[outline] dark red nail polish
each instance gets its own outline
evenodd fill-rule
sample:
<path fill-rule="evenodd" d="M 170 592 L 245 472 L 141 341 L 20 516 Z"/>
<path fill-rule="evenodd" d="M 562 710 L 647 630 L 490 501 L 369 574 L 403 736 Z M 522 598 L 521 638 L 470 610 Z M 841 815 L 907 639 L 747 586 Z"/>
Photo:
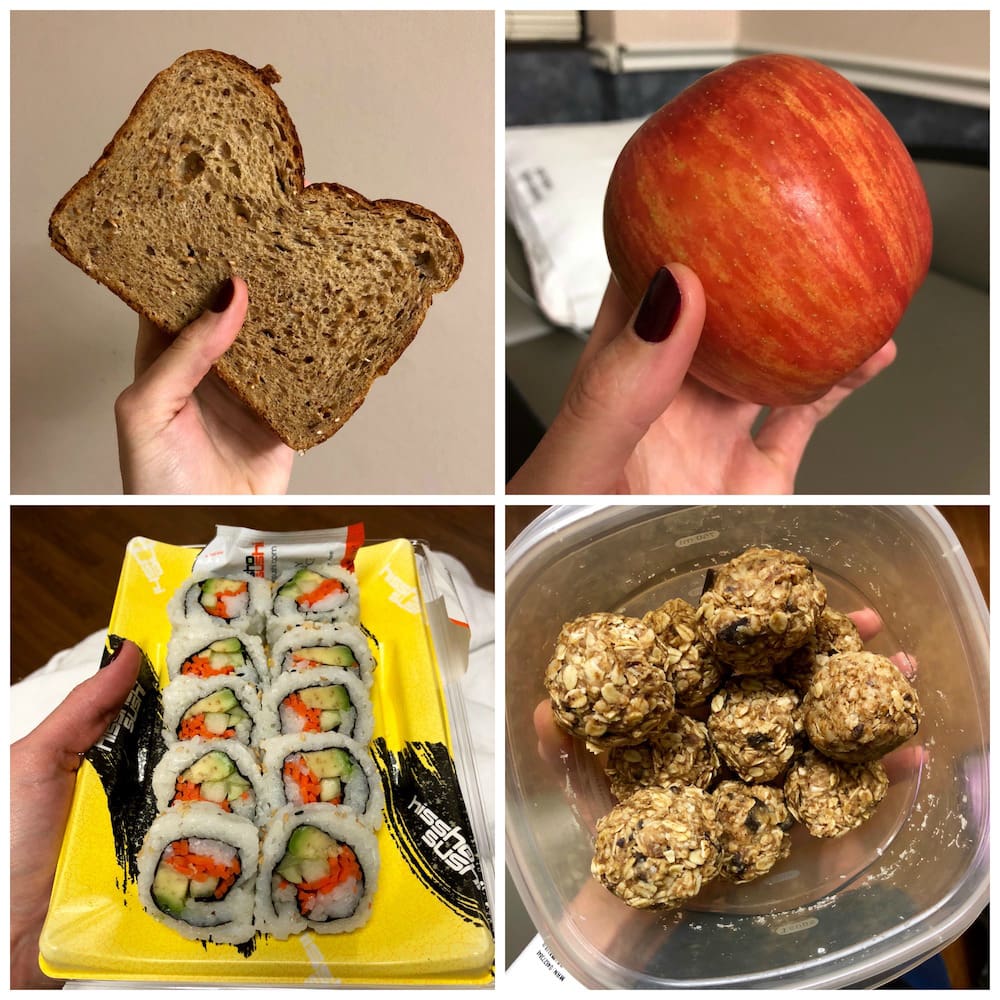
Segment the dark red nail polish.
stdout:
<path fill-rule="evenodd" d="M 651 343 L 658 343 L 664 341 L 672 331 L 679 315 L 681 303 L 680 289 L 669 268 L 661 267 L 651 281 L 640 305 L 634 324 L 634 330 L 641 339 Z"/>
<path fill-rule="evenodd" d="M 220 287 L 210 307 L 211 311 L 218 313 L 224 312 L 228 307 L 233 299 L 234 291 L 234 284 L 231 278 L 227 278 Z"/>

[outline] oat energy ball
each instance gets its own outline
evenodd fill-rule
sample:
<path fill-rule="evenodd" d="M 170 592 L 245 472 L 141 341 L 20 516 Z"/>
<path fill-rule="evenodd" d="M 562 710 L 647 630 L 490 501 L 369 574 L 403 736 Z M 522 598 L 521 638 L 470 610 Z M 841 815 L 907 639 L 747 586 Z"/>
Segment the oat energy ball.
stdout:
<path fill-rule="evenodd" d="M 554 655 L 546 670 L 545 681 L 556 722 L 572 734 L 584 739 L 590 749 L 596 752 L 617 746 L 640 743 L 651 733 L 663 728 L 674 712 L 674 691 L 664 672 L 665 655 L 651 628 L 638 619 L 606 613 L 594 613 L 564 624 L 557 641 Z"/>
<path fill-rule="evenodd" d="M 921 711 L 916 691 L 895 665 L 888 658 L 869 652 L 851 652 L 834 655 L 816 669 L 803 703 L 805 730 L 812 745 L 827 756 L 846 762 L 864 762 L 884 756 L 914 735 L 918 729 Z"/>
<path fill-rule="evenodd" d="M 782 775 L 802 742 L 802 722 L 799 696 L 794 690 L 775 678 L 736 678 L 730 680 L 712 699 L 708 727 L 709 734 L 719 754 L 740 779 L 749 783 L 766 783 Z"/>
<path fill-rule="evenodd" d="M 669 786 L 673 784 L 693 785 L 705 789 L 712 783 L 720 767 L 720 760 L 710 740 L 705 724 L 677 712 L 668 723 L 666 729 L 657 733 L 644 743 L 633 746 L 617 747 L 610 752 L 606 769 L 612 793 L 620 802 L 640 788 Z"/>
<path fill-rule="evenodd" d="M 665 651 L 668 676 L 675 688 L 676 701 L 678 708 L 691 708 L 705 703 L 719 686 L 723 676 L 722 668 L 699 634 L 697 610 L 684 599 L 672 599 L 645 615 L 642 620 L 652 627 Z"/>
<path fill-rule="evenodd" d="M 794 762 L 785 780 L 784 787 L 786 805 L 793 816 L 804 824 L 812 836 L 824 838 L 838 837 L 856 828 L 869 819 L 887 792 L 889 783 L 884 766 L 878 761 L 856 764 L 842 763 L 828 758 L 813 749 Z"/>
<path fill-rule="evenodd" d="M 709 575 L 699 605 L 701 635 L 720 661 L 731 667 L 734 674 L 771 674 L 777 663 L 805 644 L 815 632 L 818 618 L 826 604 L 826 588 L 816 577 L 808 560 L 801 555 L 771 548 L 751 547 Z"/>
<path fill-rule="evenodd" d="M 752 786 L 736 781 L 723 781 L 715 790 L 713 795 L 720 832 L 720 876 L 737 884 L 749 882 L 769 872 L 776 863 L 789 855 L 791 847 L 790 829 L 795 824 L 785 804 L 783 793 L 780 789 L 768 786 Z"/>
<path fill-rule="evenodd" d="M 776 667 L 776 675 L 803 695 L 808 689 L 815 669 L 833 655 L 844 652 L 860 652 L 864 647 L 857 628 L 852 620 L 846 615 L 826 607 L 819 616 L 815 634 L 802 646 Z"/>
<path fill-rule="evenodd" d="M 695 896 L 717 873 L 719 833 L 712 796 L 700 789 L 689 786 L 674 785 L 664 789 L 643 789 L 636 792 L 598 821 L 594 856 L 591 867 L 592 874 L 625 902 L 636 908 L 676 908 Z"/>

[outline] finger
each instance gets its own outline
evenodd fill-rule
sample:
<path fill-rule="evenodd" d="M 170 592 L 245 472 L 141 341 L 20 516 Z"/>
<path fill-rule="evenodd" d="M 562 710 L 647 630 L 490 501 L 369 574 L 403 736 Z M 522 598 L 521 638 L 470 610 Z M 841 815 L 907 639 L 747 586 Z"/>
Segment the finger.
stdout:
<path fill-rule="evenodd" d="M 858 629 L 861 640 L 866 643 L 876 636 L 882 630 L 883 624 L 881 619 L 877 612 L 870 608 L 865 608 L 848 614 L 848 616 Z"/>
<path fill-rule="evenodd" d="M 248 302 L 247 286 L 240 278 L 232 277 L 232 298 L 220 312 L 211 307 L 179 333 L 167 349 L 160 353 L 136 382 L 134 386 L 146 400 L 171 412 L 177 411 L 184 404 L 218 360 L 236 339 L 245 318 Z"/>
<path fill-rule="evenodd" d="M 576 382 L 580 374 L 591 362 L 596 354 L 613 340 L 629 322 L 634 310 L 613 275 L 609 279 L 594 326 L 578 361 L 570 381 L 570 387 Z"/>
<path fill-rule="evenodd" d="M 90 749 L 101 737 L 120 711 L 137 678 L 142 657 L 138 648 L 133 643 L 125 641 L 114 658 L 94 675 L 78 685 L 26 739 L 31 741 L 33 749 L 53 761 L 68 758 L 74 768 L 78 762 L 76 757 Z"/>
<path fill-rule="evenodd" d="M 533 714 L 533 721 L 538 741 L 538 752 L 540 757 L 549 764 L 556 764 L 570 751 L 573 741 L 571 735 L 559 728 L 555 722 L 550 702 L 546 700 L 537 705 Z"/>
<path fill-rule="evenodd" d="M 818 400 L 809 404 L 775 408 L 763 422 L 755 437 L 756 446 L 789 474 L 794 475 L 807 445 L 817 425 L 855 391 L 890 365 L 896 356 L 896 345 L 890 340 L 854 372 Z"/>
<path fill-rule="evenodd" d="M 134 377 L 139 378 L 172 343 L 173 338 L 145 317 L 140 316 L 134 363 Z"/>
<path fill-rule="evenodd" d="M 915 658 L 908 654 L 901 651 L 889 657 L 890 661 L 894 664 L 907 679 L 912 681 L 916 677 L 918 664 Z"/>
<path fill-rule="evenodd" d="M 913 774 L 918 773 L 923 765 L 929 758 L 927 751 L 920 745 L 907 745 L 899 748 L 881 759 L 890 783 L 896 783 L 910 778 Z"/>
<path fill-rule="evenodd" d="M 555 420 L 530 460 L 529 475 L 514 477 L 514 491 L 538 492 L 527 487 L 529 478 L 558 492 L 583 493 L 610 492 L 620 480 L 627 460 L 654 420 L 664 412 L 680 388 L 699 340 L 704 320 L 705 300 L 700 281 L 690 269 L 676 263 L 659 271 L 629 323 L 609 342 L 593 354 L 574 381 Z"/>

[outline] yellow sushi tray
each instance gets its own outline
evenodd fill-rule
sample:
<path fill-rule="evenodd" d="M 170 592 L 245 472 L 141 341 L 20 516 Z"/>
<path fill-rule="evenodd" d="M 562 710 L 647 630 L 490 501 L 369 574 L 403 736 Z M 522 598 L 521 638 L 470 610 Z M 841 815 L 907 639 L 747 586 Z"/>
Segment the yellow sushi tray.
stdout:
<path fill-rule="evenodd" d="M 300 933 L 284 941 L 262 934 L 239 946 L 187 940 L 144 910 L 137 889 L 137 850 L 156 812 L 149 779 L 162 751 L 160 694 L 168 682 L 166 653 L 171 631 L 167 604 L 206 550 L 135 537 L 127 546 L 109 629 L 106 657 L 126 638 L 138 644 L 147 659 L 135 688 L 118 718 L 81 766 L 40 946 L 40 966 L 48 976 L 71 980 L 129 982 L 145 985 L 200 984 L 261 984 L 327 986 L 492 986 L 494 945 L 491 911 L 492 840 L 477 787 L 474 758 L 458 682 L 467 664 L 468 630 L 447 580 L 422 544 L 404 539 L 362 544 L 363 528 L 353 525 L 354 565 L 359 587 L 361 625 L 371 638 L 377 662 L 371 695 L 376 725 L 371 748 L 386 794 L 383 821 L 377 833 L 380 869 L 371 918 L 365 926 L 343 934 Z M 246 566 L 262 565 L 261 552 L 281 536 L 269 535 L 248 548 Z"/>

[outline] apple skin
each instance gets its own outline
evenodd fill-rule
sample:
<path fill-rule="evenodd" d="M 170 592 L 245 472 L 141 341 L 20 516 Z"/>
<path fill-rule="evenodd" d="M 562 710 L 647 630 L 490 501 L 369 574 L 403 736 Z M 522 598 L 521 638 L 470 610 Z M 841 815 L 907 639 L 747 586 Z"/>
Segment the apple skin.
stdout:
<path fill-rule="evenodd" d="M 690 372 L 706 385 L 737 399 L 774 406 L 814 401 L 873 354 L 890 337 L 928 270 L 933 230 L 927 198 L 913 161 L 891 126 L 868 98 L 837 72 L 806 58 L 779 54 L 749 57 L 706 75 L 650 117 L 626 144 L 613 170 L 604 203 L 604 237 L 612 271 L 628 299 L 637 306 L 657 268 L 677 260 L 696 271 L 706 291 L 706 322 Z"/>

